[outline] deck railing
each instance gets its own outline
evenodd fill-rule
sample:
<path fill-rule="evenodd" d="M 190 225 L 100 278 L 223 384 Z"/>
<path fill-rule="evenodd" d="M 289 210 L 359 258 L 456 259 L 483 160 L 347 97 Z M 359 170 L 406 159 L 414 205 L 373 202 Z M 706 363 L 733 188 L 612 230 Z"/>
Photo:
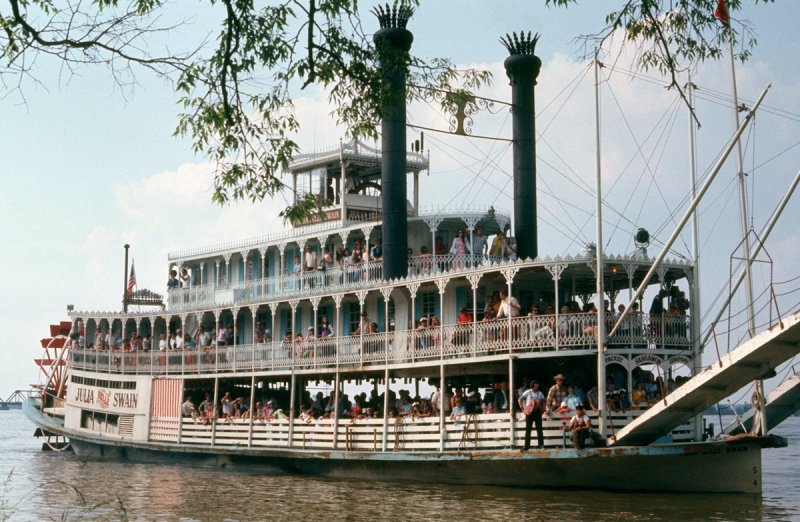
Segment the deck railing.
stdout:
<path fill-rule="evenodd" d="M 102 372 L 144 374 L 206 374 L 290 369 L 322 369 L 336 367 L 348 368 L 386 363 L 408 363 L 458 357 L 468 358 L 506 353 L 588 350 L 595 348 L 596 314 L 571 314 L 558 316 L 536 316 L 430 327 L 417 329 L 297 341 L 281 341 L 191 349 L 141 352 L 118 350 L 88 350 L 72 349 L 70 363 L 73 368 Z M 654 322 L 645 313 L 632 317 L 634 328 L 622 329 L 609 340 L 609 350 L 640 350 L 659 349 L 680 352 L 690 348 L 688 317 L 660 317 Z"/>
<path fill-rule="evenodd" d="M 371 283 L 378 287 L 383 281 L 383 265 L 381 261 L 368 260 L 355 265 L 327 268 L 286 274 L 230 283 L 213 284 L 171 289 L 168 293 L 169 310 L 179 310 L 212 307 L 216 305 L 246 304 L 290 296 L 306 295 L 323 292 L 327 293 L 357 287 L 361 288 L 366 284 Z M 410 258 L 408 262 L 408 275 L 419 275 L 443 272 L 447 270 L 462 270 L 485 264 L 502 261 L 500 257 L 445 254 L 440 256 L 420 256 Z"/>
<path fill-rule="evenodd" d="M 250 419 L 210 419 L 184 417 L 151 419 L 150 440 L 194 445 L 219 446 L 292 448 L 316 450 L 337 448 L 341 450 L 374 452 L 383 450 L 384 418 L 339 419 L 338 423 L 333 419 L 325 418 L 302 421 L 295 419 L 291 431 L 289 419 L 252 419 L 252 429 Z M 416 417 L 406 416 L 389 419 L 385 434 L 387 451 L 453 451 L 496 450 L 508 448 L 521 446 L 524 439 L 525 422 L 523 414 L 517 413 L 513 419 L 509 413 L 481 414 L 446 417 L 442 428 L 438 417 Z M 547 448 L 572 447 L 571 435 L 563 430 L 570 416 L 559 415 L 545 418 L 543 422 L 544 443 Z M 642 414 L 644 410 L 611 411 L 608 419 L 617 431 Z M 692 440 L 691 423 L 686 423 L 673 430 L 671 437 L 676 442 Z M 593 425 L 597 426 L 596 412 L 588 412 Z M 535 429 L 532 435 L 532 445 L 536 444 Z"/>

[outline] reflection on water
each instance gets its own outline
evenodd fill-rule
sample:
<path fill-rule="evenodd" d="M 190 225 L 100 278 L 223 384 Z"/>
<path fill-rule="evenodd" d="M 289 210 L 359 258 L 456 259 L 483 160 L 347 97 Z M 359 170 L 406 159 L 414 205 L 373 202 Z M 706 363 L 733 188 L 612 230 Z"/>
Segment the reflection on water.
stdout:
<path fill-rule="evenodd" d="M 800 417 L 788 420 L 775 432 L 790 437 L 790 447 L 764 452 L 764 496 L 743 495 L 638 494 L 585 491 L 548 491 L 479 486 L 428 485 L 393 482 L 339 481 L 292 475 L 266 475 L 249 471 L 220 470 L 187 466 L 81 462 L 70 454 L 43 453 L 31 435 L 33 429 L 19 412 L 4 412 L 0 414 L 0 473 L 4 476 L 14 469 L 9 491 L 4 494 L 0 516 L 11 514 L 10 520 L 60 519 L 65 512 L 70 519 L 102 520 L 123 518 L 123 509 L 131 520 L 252 520 L 297 519 L 397 520 L 414 519 L 459 520 L 578 520 L 800 520 L 800 474 L 795 463 L 800 462 Z M 647 469 L 631 470 L 631 481 L 647 480 Z"/>

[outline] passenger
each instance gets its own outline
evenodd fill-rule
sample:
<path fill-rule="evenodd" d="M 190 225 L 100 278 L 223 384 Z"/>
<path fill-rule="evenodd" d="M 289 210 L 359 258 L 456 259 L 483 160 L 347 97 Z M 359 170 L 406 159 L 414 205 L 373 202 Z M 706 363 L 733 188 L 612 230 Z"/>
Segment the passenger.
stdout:
<path fill-rule="evenodd" d="M 462 346 L 469 345 L 471 334 L 469 325 L 473 322 L 473 317 L 471 313 L 469 313 L 466 307 L 461 307 L 460 312 L 457 318 L 457 325 L 451 337 L 451 342 L 456 346 Z"/>
<path fill-rule="evenodd" d="M 191 279 L 187 267 L 181 267 L 180 272 L 179 283 L 180 281 L 180 287 L 185 288 L 189 288 L 191 285 Z"/>
<path fill-rule="evenodd" d="M 314 418 L 310 410 L 302 407 L 300 407 L 299 421 L 309 424 L 313 422 Z"/>
<path fill-rule="evenodd" d="M 565 378 L 563 374 L 559 373 L 554 378 L 555 384 L 551 386 L 548 392 L 546 402 L 546 411 L 548 415 L 555 411 L 560 407 L 561 403 L 566 395 L 567 391 L 564 385 L 565 381 Z"/>
<path fill-rule="evenodd" d="M 429 399 L 424 398 L 419 401 L 418 417 L 427 417 L 431 416 L 432 410 L 432 405 Z"/>
<path fill-rule="evenodd" d="M 481 403 L 481 398 L 479 392 L 474 386 L 469 392 L 466 399 L 465 404 L 466 414 L 477 414 L 482 412 Z"/>
<path fill-rule="evenodd" d="M 470 249 L 473 259 L 473 266 L 477 266 L 481 262 L 483 257 L 486 255 L 487 245 L 487 238 L 483 233 L 482 227 L 477 226 L 472 236 L 472 243 Z"/>
<path fill-rule="evenodd" d="M 184 417 L 190 417 L 195 420 L 198 416 L 198 412 L 193 403 L 190 396 L 187 396 L 184 402 L 181 407 L 182 415 Z"/>
<path fill-rule="evenodd" d="M 645 384 L 645 389 L 647 393 L 648 400 L 651 402 L 654 402 L 658 400 L 658 386 L 656 382 L 655 377 L 652 373 L 648 372 L 647 377 L 647 381 Z"/>
<path fill-rule="evenodd" d="M 566 431 L 572 432 L 573 444 L 575 449 L 584 449 L 586 441 L 590 436 L 591 426 L 591 422 L 589 418 L 585 413 L 585 408 L 580 404 L 575 414 L 571 419 L 566 429 Z"/>
<path fill-rule="evenodd" d="M 557 411 L 559 413 L 574 413 L 578 406 L 582 404 L 578 396 L 574 392 L 574 385 L 567 385 L 567 393 L 561 403 Z"/>
<path fill-rule="evenodd" d="M 582 378 L 576 377 L 574 381 L 574 389 L 575 395 L 577 395 L 579 399 L 581 404 L 585 406 L 588 404 L 587 395 L 583 388 Z"/>
<path fill-rule="evenodd" d="M 433 415 L 438 417 L 442 411 L 447 416 L 451 411 L 451 399 L 446 389 L 443 391 L 440 385 L 431 396 L 431 404 Z"/>
<path fill-rule="evenodd" d="M 431 316 L 429 327 L 431 339 L 435 348 L 441 348 L 441 324 L 439 320 L 436 316 Z"/>
<path fill-rule="evenodd" d="M 180 283 L 177 276 L 178 275 L 176 270 L 170 270 L 168 278 L 167 287 L 168 291 L 179 287 Z"/>
<path fill-rule="evenodd" d="M 436 256 L 442 256 L 446 255 L 447 251 L 443 242 L 441 236 L 436 236 L 435 240 L 434 249 Z"/>
<path fill-rule="evenodd" d="M 333 336 L 333 331 L 329 322 L 327 315 L 322 315 L 321 319 L 320 334 L 320 338 L 325 338 Z"/>
<path fill-rule="evenodd" d="M 471 253 L 469 245 L 464 235 L 463 230 L 459 229 L 457 232 L 452 244 L 450 251 L 450 255 L 453 256 L 452 267 L 454 269 L 463 269 L 467 258 L 467 255 Z"/>
<path fill-rule="evenodd" d="M 634 389 L 631 395 L 632 402 L 634 406 L 641 408 L 645 408 L 648 406 L 647 393 L 645 389 L 643 381 L 637 381 Z"/>
<path fill-rule="evenodd" d="M 427 246 L 423 245 L 420 250 L 419 268 L 421 273 L 429 273 L 432 269 L 432 257 Z"/>
<path fill-rule="evenodd" d="M 208 420 L 208 419 L 212 419 L 215 417 L 214 412 L 214 405 L 209 394 L 206 394 L 204 400 L 199 404 L 199 409 L 201 416 Z"/>
<path fill-rule="evenodd" d="M 225 392 L 220 402 L 223 416 L 224 419 L 230 419 L 234 416 L 235 412 L 234 413 L 235 404 L 234 400 L 229 392 Z"/>
<path fill-rule="evenodd" d="M 254 337 L 256 343 L 265 343 L 265 330 L 261 321 L 257 321 L 254 330 Z"/>
<path fill-rule="evenodd" d="M 356 336 L 361 334 L 362 332 L 365 334 L 369 333 L 370 328 L 372 321 L 368 317 L 367 311 L 361 311 L 361 317 L 359 325 L 352 335 Z"/>
<path fill-rule="evenodd" d="M 544 441 L 542 425 L 542 415 L 545 410 L 545 396 L 539 389 L 539 383 L 532 379 L 527 390 L 519 397 L 518 403 L 520 410 L 524 412 L 526 419 L 524 445 L 521 451 L 527 451 L 530 447 L 531 432 L 533 424 L 535 423 L 537 434 L 538 449 L 544 449 Z"/>
<path fill-rule="evenodd" d="M 218 347 L 227 345 L 228 336 L 227 329 L 220 320 L 217 324 L 218 331 L 216 339 Z"/>
<path fill-rule="evenodd" d="M 507 393 L 508 383 L 505 381 L 494 384 L 494 395 L 493 404 L 495 413 L 504 413 L 509 411 L 509 402 Z"/>
<path fill-rule="evenodd" d="M 382 261 L 383 256 L 382 243 L 382 239 L 378 238 L 375 243 L 370 252 L 370 256 L 372 260 L 378 262 Z"/>
<path fill-rule="evenodd" d="M 626 411 L 631 408 L 631 403 L 628 397 L 627 390 L 623 388 L 619 390 L 618 395 L 617 407 L 619 410 Z"/>
<path fill-rule="evenodd" d="M 257 401 L 255 405 L 255 409 L 253 419 L 256 420 L 264 420 L 266 415 L 266 411 L 262 403 L 263 402 Z"/>
<path fill-rule="evenodd" d="M 307 243 L 305 246 L 303 257 L 303 261 L 301 269 L 304 272 L 312 272 L 316 270 L 318 265 L 316 252 L 313 249 L 311 245 Z"/>
<path fill-rule="evenodd" d="M 450 420 L 456 421 L 454 426 L 460 426 L 460 421 L 462 417 L 466 415 L 466 411 L 463 401 L 460 397 L 455 400 L 455 404 L 453 408 L 450 416 Z"/>
<path fill-rule="evenodd" d="M 587 394 L 587 399 L 589 407 L 594 411 L 598 411 L 599 399 L 599 393 L 597 385 L 594 383 Z"/>

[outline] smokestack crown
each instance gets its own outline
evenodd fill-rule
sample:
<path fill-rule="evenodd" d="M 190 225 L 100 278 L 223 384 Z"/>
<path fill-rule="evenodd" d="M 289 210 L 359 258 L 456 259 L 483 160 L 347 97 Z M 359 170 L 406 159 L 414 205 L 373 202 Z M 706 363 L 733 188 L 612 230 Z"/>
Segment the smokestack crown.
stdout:
<path fill-rule="evenodd" d="M 411 32 L 406 29 L 408 21 L 414 12 L 413 7 L 403 4 L 396 6 L 387 5 L 383 6 L 378 6 L 371 11 L 378 19 L 381 28 L 373 35 L 373 40 L 376 44 L 382 41 L 386 41 L 393 47 L 406 52 L 410 50 L 413 40 L 413 36 Z"/>
<path fill-rule="evenodd" d="M 528 32 L 527 34 L 523 31 L 518 34 L 515 32 L 500 38 L 500 41 L 508 51 L 510 55 L 504 62 L 504 66 L 507 72 L 509 79 L 514 83 L 516 79 L 524 75 L 519 73 L 532 73 L 533 77 L 534 85 L 540 71 L 542 62 L 538 57 L 534 55 L 536 45 L 540 37 L 539 33 L 535 33 Z"/>

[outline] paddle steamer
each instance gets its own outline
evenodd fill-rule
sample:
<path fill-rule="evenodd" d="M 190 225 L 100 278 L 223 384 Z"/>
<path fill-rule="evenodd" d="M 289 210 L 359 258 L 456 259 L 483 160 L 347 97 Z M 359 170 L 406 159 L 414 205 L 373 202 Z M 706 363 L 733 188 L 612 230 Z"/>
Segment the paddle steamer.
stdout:
<path fill-rule="evenodd" d="M 69 321 L 54 326 L 43 345 L 49 355 L 38 362 L 50 369 L 46 385 L 26 403 L 26 411 L 44 434 L 66 437 L 78 457 L 153 462 L 178 461 L 219 466 L 250 466 L 335 477 L 543 487 L 577 487 L 669 491 L 761 491 L 761 448 L 782 443 L 771 436 L 749 436 L 708 441 L 700 414 L 707 399 L 686 407 L 670 426 L 660 424 L 633 445 L 620 444 L 616 438 L 656 408 L 610 408 L 604 403 L 588 414 L 606 444 L 574 450 L 564 428 L 570 414 L 552 412 L 544 418 L 544 448 L 522 452 L 525 419 L 515 400 L 524 379 L 537 379 L 546 393 L 556 374 L 597 387 L 600 398 L 609 392 L 605 381 L 630 390 L 644 368 L 665 383 L 678 374 L 702 376 L 697 310 L 655 315 L 632 309 L 620 324 L 612 311 L 654 272 L 667 303 L 694 292 L 693 261 L 648 257 L 644 230 L 637 237 L 642 248 L 633 253 L 607 254 L 595 248 L 567 257 L 540 257 L 537 243 L 533 88 L 541 63 L 533 53 L 535 39 L 509 40 L 506 67 L 511 82 L 514 125 L 514 210 L 452 208 L 426 212 L 419 209 L 420 174 L 428 170 L 428 156 L 418 148 L 408 153 L 404 103 L 386 112 L 380 150 L 355 141 L 294 158 L 289 172 L 296 197 L 315 197 L 321 211 L 282 234 L 170 254 L 167 265 L 179 277 L 164 299 L 152 293 L 125 293 L 122 312 L 69 311 Z M 395 413 L 388 391 L 426 398 L 435 389 L 486 394 L 503 387 L 509 411 L 471 410 L 462 416 Z M 374 38 L 406 53 L 412 42 L 404 20 L 387 16 Z M 713 389 L 728 393 L 798 352 L 796 339 L 791 338 L 788 351 Z M 322 386 L 338 398 L 331 414 L 311 420 L 302 412 L 310 393 Z M 513 222 L 513 238 L 498 249 L 437 250 L 437 242 L 450 246 L 461 230 L 467 247 L 508 232 Z M 380 401 L 355 419 L 347 415 L 343 396 L 371 390 Z M 492 319 L 489 297 L 501 292 L 521 303 L 522 313 Z M 664 384 L 657 408 L 667 409 L 695 392 L 688 383 L 673 391 Z M 237 407 L 253 414 L 228 416 L 219 406 L 226 396 L 243 399 Z M 403 100 L 404 74 L 388 68 L 387 83 Z M 363 257 L 343 263 L 337 251 L 363 250 Z M 575 302 L 600 304 L 596 312 L 576 313 Z M 796 316 L 784 325 L 796 338 Z M 214 407 L 198 413 L 206 395 Z M 645 469 L 648 481 L 634 479 Z M 527 315 L 534 304 L 542 314 Z M 380 238 L 383 251 L 371 249 Z"/>

